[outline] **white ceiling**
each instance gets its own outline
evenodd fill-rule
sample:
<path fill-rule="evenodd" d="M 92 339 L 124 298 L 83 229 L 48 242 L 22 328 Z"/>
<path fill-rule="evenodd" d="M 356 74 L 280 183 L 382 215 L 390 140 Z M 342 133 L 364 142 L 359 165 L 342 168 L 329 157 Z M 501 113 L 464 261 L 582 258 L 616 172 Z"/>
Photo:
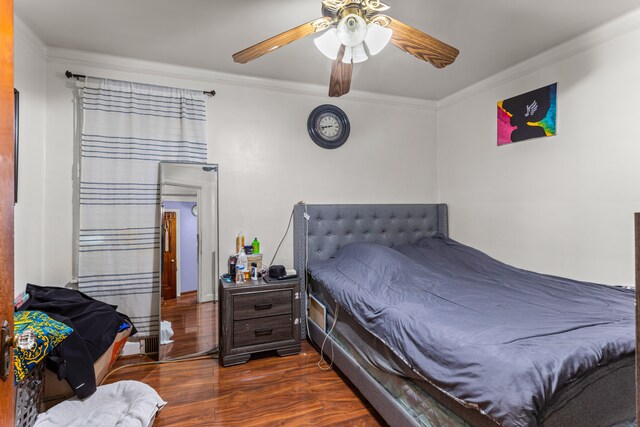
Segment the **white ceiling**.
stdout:
<path fill-rule="evenodd" d="M 316 50 L 311 36 L 293 43 L 247 64 L 234 64 L 232 54 L 264 39 L 321 16 L 321 0 L 15 0 L 15 13 L 47 45 L 136 58 L 243 75 L 317 84 L 328 85 L 331 62 Z M 518 0 L 387 0 L 391 8 L 387 14 L 460 49 L 461 53 L 456 62 L 447 68 L 438 70 L 390 45 L 376 57 L 354 67 L 352 89 L 378 93 L 433 100 L 438 100 L 639 7 L 640 0 L 539 0 L 535 2 Z"/>

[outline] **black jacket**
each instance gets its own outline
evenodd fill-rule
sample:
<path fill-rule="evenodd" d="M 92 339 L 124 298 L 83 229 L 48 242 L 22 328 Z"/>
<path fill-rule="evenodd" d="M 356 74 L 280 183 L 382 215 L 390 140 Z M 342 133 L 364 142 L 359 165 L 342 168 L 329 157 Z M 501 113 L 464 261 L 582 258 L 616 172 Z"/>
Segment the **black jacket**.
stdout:
<path fill-rule="evenodd" d="M 116 307 L 96 300 L 76 290 L 57 287 L 45 287 L 28 284 L 26 290 L 29 295 L 29 299 L 19 310 L 36 310 L 44 312 L 54 319 L 66 324 L 75 331 L 57 346 L 47 358 L 47 368 L 57 373 L 59 379 L 66 379 L 78 397 L 82 399 L 91 395 L 96 389 L 95 373 L 93 364 L 101 357 L 112 344 L 121 326 L 125 321 L 131 325 L 132 329 L 131 335 L 136 333 L 135 327 L 127 316 L 117 312 Z"/>

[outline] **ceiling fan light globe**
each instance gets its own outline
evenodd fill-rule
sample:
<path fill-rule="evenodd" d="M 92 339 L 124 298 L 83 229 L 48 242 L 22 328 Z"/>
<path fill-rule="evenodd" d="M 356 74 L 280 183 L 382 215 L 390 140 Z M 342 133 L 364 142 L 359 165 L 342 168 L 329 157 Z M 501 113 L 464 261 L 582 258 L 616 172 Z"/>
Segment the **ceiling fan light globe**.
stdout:
<path fill-rule="evenodd" d="M 365 48 L 363 43 L 360 44 L 352 48 L 352 62 L 355 63 L 360 63 L 365 61 L 369 58 L 368 57 L 366 53 Z"/>
<path fill-rule="evenodd" d="M 337 36 L 341 43 L 347 47 L 353 47 L 359 45 L 364 41 L 367 34 L 367 26 L 366 22 L 362 17 L 355 14 L 348 14 L 341 19 L 337 26 Z"/>
<path fill-rule="evenodd" d="M 374 23 L 369 23 L 367 27 L 367 33 L 364 41 L 371 55 L 375 55 L 384 49 L 391 39 L 392 35 L 392 29 L 386 28 Z"/>
<path fill-rule="evenodd" d="M 343 54 L 342 62 L 346 64 L 351 64 L 352 58 L 352 48 L 350 47 L 345 47 L 344 56 Z"/>
<path fill-rule="evenodd" d="M 361 44 L 353 47 L 346 47 L 342 62 L 347 64 L 352 63 L 354 64 L 363 62 L 367 60 L 368 58 L 364 48 L 364 46 L 361 42 Z"/>
<path fill-rule="evenodd" d="M 331 28 L 322 35 L 314 39 L 314 42 L 319 51 L 328 58 L 334 61 L 337 57 L 341 44 L 340 40 L 338 39 L 337 32 L 336 28 Z"/>

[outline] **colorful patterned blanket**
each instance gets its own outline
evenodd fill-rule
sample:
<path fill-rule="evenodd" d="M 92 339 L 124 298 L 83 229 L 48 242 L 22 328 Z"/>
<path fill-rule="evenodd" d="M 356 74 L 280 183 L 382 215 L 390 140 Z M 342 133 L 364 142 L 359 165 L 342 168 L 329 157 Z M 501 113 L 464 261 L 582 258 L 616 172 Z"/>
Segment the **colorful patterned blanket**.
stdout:
<path fill-rule="evenodd" d="M 32 369 L 39 363 L 61 342 L 73 332 L 72 328 L 60 322 L 54 320 L 44 313 L 37 311 L 21 311 L 14 314 L 14 331 L 15 335 L 19 335 L 29 330 L 35 332 L 35 346 L 29 349 L 25 349 L 18 347 L 14 348 L 15 383 L 19 383 L 28 373 Z"/>

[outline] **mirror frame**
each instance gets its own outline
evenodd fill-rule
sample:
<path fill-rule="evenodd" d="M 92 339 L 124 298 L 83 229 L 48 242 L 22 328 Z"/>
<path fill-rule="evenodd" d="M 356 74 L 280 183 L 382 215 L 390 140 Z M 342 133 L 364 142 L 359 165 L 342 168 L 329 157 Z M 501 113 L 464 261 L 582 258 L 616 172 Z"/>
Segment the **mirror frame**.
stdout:
<path fill-rule="evenodd" d="M 202 272 L 203 260 L 203 254 L 201 242 L 202 230 L 201 214 L 202 198 L 202 186 L 188 185 L 179 182 L 171 181 L 165 182 L 163 170 L 163 165 L 168 165 L 196 167 L 201 167 L 207 172 L 215 172 L 216 176 L 216 184 L 214 201 L 215 205 L 215 221 L 216 241 L 214 247 L 215 252 L 212 273 L 213 302 L 219 301 L 218 288 L 218 279 L 220 266 L 219 233 L 220 229 L 219 224 L 219 186 L 217 181 L 219 174 L 219 168 L 218 164 L 209 163 L 179 162 L 164 161 L 160 163 L 159 171 L 160 197 L 159 222 L 158 228 L 162 229 L 163 216 L 165 211 L 164 206 L 165 199 L 163 193 L 163 186 L 169 185 L 192 188 L 196 189 L 196 204 L 198 207 L 197 223 L 198 257 L 198 281 L 197 298 L 199 303 L 202 298 L 203 276 Z M 161 338 L 162 306 L 162 266 L 163 244 L 159 246 L 158 261 L 159 278 L 158 311 L 159 332 L 158 341 L 158 360 L 167 360 L 178 359 L 188 357 L 188 355 L 173 357 L 162 357 L 162 347 L 160 343 Z M 219 351 L 219 336 L 217 341 L 209 352 L 214 353 Z"/>

